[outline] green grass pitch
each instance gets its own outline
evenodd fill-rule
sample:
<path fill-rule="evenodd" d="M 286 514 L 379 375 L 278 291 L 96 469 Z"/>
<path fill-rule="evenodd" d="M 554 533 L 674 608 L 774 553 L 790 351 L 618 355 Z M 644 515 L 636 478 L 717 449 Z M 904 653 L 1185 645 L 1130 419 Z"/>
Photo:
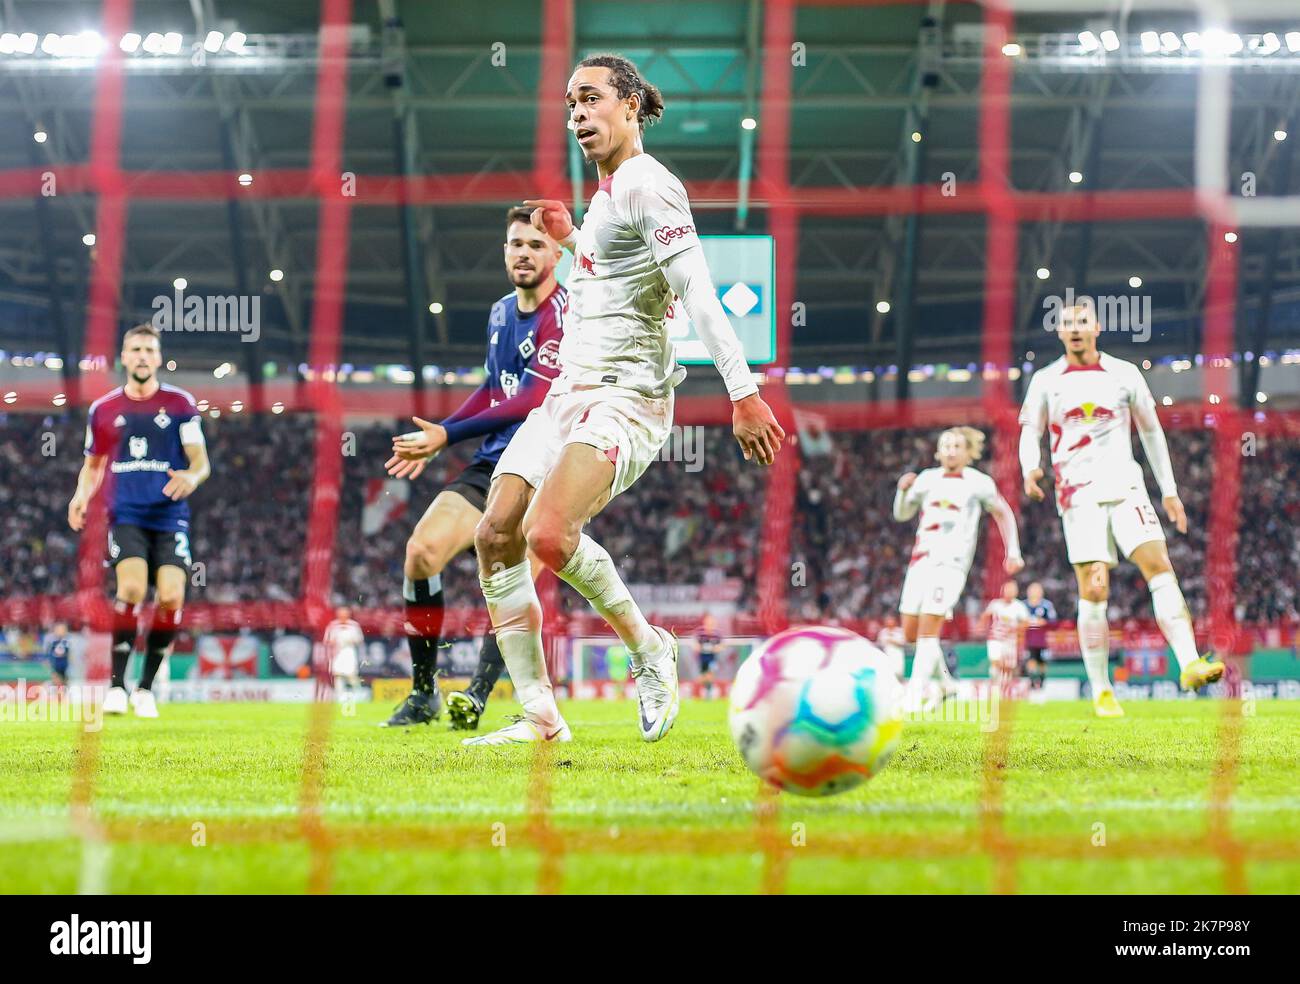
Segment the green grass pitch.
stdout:
<path fill-rule="evenodd" d="M 542 884 L 567 892 L 755 892 L 765 887 L 770 857 L 756 847 L 756 780 L 744 769 L 727 735 L 724 702 L 686 702 L 673 733 L 655 746 L 640 742 L 631 701 L 563 704 L 576 741 L 554 749 L 549 778 L 551 836 L 563 853 L 548 862 L 528 836 L 532 748 L 464 749 L 445 723 L 403 732 L 377 728 L 389 707 L 363 703 L 348 717 L 335 707 L 323 768 L 323 824 L 333 835 L 327 885 L 332 892 L 533 892 Z M 87 847 L 70 826 L 68 805 L 79 733 L 76 725 L 30 722 L 0 724 L 0 891 L 16 893 L 103 891 L 139 893 L 304 892 L 312 885 L 313 850 L 297 832 L 308 709 L 302 705 L 164 705 L 161 720 L 109 719 L 100 735 L 93 796 L 96 816 L 113 824 L 113 843 Z M 1226 890 L 1225 862 L 1211 851 L 1182 857 L 1124 850 L 1127 843 L 1191 841 L 1207 833 L 1216 759 L 1220 704 L 1204 701 L 1128 704 L 1123 720 L 1097 720 L 1084 703 L 1017 706 L 1001 785 L 1001 828 L 1008 838 L 1045 838 L 1069 848 L 1050 857 L 1018 856 L 1011 863 L 1013 889 L 1020 892 L 1195 893 Z M 786 892 L 987 893 L 999 885 L 995 859 L 980 846 L 986 736 L 976 723 L 908 723 L 893 762 L 876 779 L 844 795 L 816 801 L 783 795 L 764 829 L 788 847 L 777 886 Z M 1294 779 L 1300 740 L 1300 703 L 1260 702 L 1243 721 L 1228 830 L 1234 842 L 1269 847 L 1243 861 L 1239 877 L 1252 893 L 1300 891 L 1300 795 Z M 817 848 L 832 842 L 868 845 L 900 838 L 949 849 L 847 857 Z M 426 831 L 449 825 L 458 831 L 456 842 L 384 844 L 384 830 Z M 484 724 L 498 726 L 515 705 L 498 701 Z M 279 835 L 240 837 L 278 823 Z"/>

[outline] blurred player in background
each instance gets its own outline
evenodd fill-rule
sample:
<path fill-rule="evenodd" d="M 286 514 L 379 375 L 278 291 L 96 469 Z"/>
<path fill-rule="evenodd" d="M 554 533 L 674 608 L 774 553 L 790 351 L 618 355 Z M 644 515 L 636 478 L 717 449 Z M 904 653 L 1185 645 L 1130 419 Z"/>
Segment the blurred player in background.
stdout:
<path fill-rule="evenodd" d="M 1042 583 L 1033 582 L 1027 588 L 1026 606 L 1031 614 L 1025 637 L 1026 657 L 1025 669 L 1030 681 L 1031 694 L 1040 693 L 1044 687 L 1048 654 L 1047 645 L 1047 625 L 1057 620 L 1057 612 L 1051 601 L 1045 598 Z"/>
<path fill-rule="evenodd" d="M 1002 696 L 1011 697 L 1011 688 L 1016 677 L 1023 648 L 1024 634 L 1031 617 L 1028 607 L 1018 598 L 1018 586 L 1012 578 L 1004 583 L 1000 597 L 991 600 L 980 617 L 980 628 L 985 633 L 990 675 L 990 685 L 998 688 Z"/>
<path fill-rule="evenodd" d="M 190 393 L 157 380 L 161 360 L 160 331 L 147 324 L 127 330 L 120 357 L 128 375 L 126 383 L 92 403 L 88 415 L 84 461 L 68 511 L 69 526 L 78 532 L 84 528 L 88 506 L 109 472 L 109 558 L 116 575 L 112 644 L 111 685 L 103 705 L 104 714 L 125 714 L 128 702 L 124 679 L 138 629 L 139 610 L 152 579 L 155 586 L 155 614 L 146 642 L 145 662 L 129 706 L 139 718 L 156 718 L 158 713 L 152 689 L 157 671 L 171 649 L 181 616 L 191 558 L 189 497 L 211 473 L 199 413 Z"/>
<path fill-rule="evenodd" d="M 68 628 L 66 622 L 60 621 L 53 626 L 51 635 L 46 644 L 45 657 L 49 665 L 52 686 L 63 688 L 67 682 L 71 647 L 68 637 Z"/>
<path fill-rule="evenodd" d="M 1148 385 L 1135 364 L 1098 352 L 1099 323 L 1091 301 L 1062 309 L 1057 332 L 1066 354 L 1032 374 L 1020 416 L 1021 432 L 1019 454 L 1026 494 L 1035 501 L 1042 501 L 1041 435 L 1048 429 L 1058 512 L 1062 519 L 1069 561 L 1075 570 L 1079 591 L 1077 625 L 1080 646 L 1098 717 L 1117 717 L 1123 714 L 1109 681 L 1109 627 L 1107 619 L 1110 568 L 1118 563 L 1117 548 L 1138 567 L 1150 590 L 1155 617 L 1181 668 L 1182 687 L 1191 691 L 1222 677 L 1224 664 L 1205 661 L 1197 652 L 1192 620 L 1168 556 L 1164 532 L 1147 493 L 1142 470 L 1133 457 L 1131 434 L 1134 423 L 1160 490 L 1167 518 L 1181 534 L 1187 532 L 1187 517 L 1177 490 L 1167 445 Z"/>
<path fill-rule="evenodd" d="M 567 293 L 556 281 L 555 268 L 562 253 L 554 240 L 531 224 L 532 208 L 515 207 L 508 212 L 503 260 L 514 290 L 496 302 L 489 317 L 485 382 L 452 414 L 438 425 L 414 417 L 420 431 L 395 438 L 387 469 L 390 476 L 416 478 L 430 459 L 449 445 L 477 437 L 485 437 L 470 465 L 438 494 L 413 531 L 406 548 L 403 593 L 406 605 L 406 630 L 412 658 L 413 690 L 383 727 L 397 727 L 429 722 L 441 716 L 441 695 L 436 683 L 437 654 L 445 611 L 440 574 L 453 557 L 473 547 L 475 529 L 483 514 L 494 467 L 526 415 L 541 403 L 558 371 Z M 496 636 L 491 631 L 484 636 L 476 673 L 465 691 L 450 694 L 447 701 L 453 729 L 475 729 L 503 666 Z"/>
<path fill-rule="evenodd" d="M 347 605 L 336 609 L 335 617 L 326 627 L 322 640 L 325 648 L 325 661 L 334 680 L 351 691 L 361 687 L 360 668 L 364 643 L 364 635 L 359 623 L 352 618 L 352 611 Z"/>
<path fill-rule="evenodd" d="M 686 374 L 676 362 L 665 319 L 675 315 L 676 299 L 696 327 L 724 381 L 733 406 L 733 430 L 746 458 L 770 464 L 785 434 L 758 393 L 737 338 L 716 295 L 683 185 L 642 147 L 643 129 L 663 115 L 663 98 L 629 59 L 601 54 L 581 61 L 567 84 L 568 124 L 586 162 L 597 165 L 599 183 L 579 231 L 561 201 L 534 201 L 533 221 L 575 255 L 569 286 L 572 311 L 562 349 L 563 370 L 542 406 L 529 416 L 504 453 L 495 471 L 487 510 L 476 537 L 482 587 L 506 663 L 524 709 L 524 718 L 501 730 L 469 741 L 485 745 L 571 738 L 556 705 L 543 656 L 540 607 L 525 554 L 528 549 L 589 601 L 628 648 L 637 688 L 641 738 L 657 742 L 671 727 L 678 713 L 677 642 L 666 630 L 650 625 L 636 605 L 607 552 L 582 530 L 586 523 L 639 478 L 667 440 L 673 417 L 673 391 Z"/>
<path fill-rule="evenodd" d="M 896 616 L 891 615 L 886 617 L 883 625 L 877 637 L 876 644 L 888 658 L 896 676 L 900 682 L 904 679 L 907 637 Z"/>
<path fill-rule="evenodd" d="M 1005 547 L 1004 572 L 1012 576 L 1023 568 L 1014 513 L 998 492 L 992 478 L 971 466 L 983 456 L 984 434 L 973 427 L 953 427 L 940 434 L 935 457 L 940 466 L 905 474 L 898 480 L 893 512 L 895 520 L 905 522 L 920 512 L 915 539 L 899 605 L 905 637 L 917 645 L 904 702 L 914 710 L 936 673 L 945 699 L 955 694 L 956 686 L 946 668 L 940 643 L 942 628 L 962 594 L 977 544 L 981 515 L 988 511 L 995 519 Z"/>
<path fill-rule="evenodd" d="M 716 630 L 716 621 L 711 614 L 705 614 L 696 639 L 699 667 L 699 683 L 705 697 L 713 697 L 714 667 L 721 645 L 721 639 Z"/>

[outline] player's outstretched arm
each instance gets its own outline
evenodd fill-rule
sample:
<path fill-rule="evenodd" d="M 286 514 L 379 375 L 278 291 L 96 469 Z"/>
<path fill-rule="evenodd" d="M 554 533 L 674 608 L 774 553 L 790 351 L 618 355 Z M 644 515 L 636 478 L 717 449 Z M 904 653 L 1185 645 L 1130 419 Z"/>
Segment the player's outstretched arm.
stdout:
<path fill-rule="evenodd" d="M 70 528 L 77 532 L 84 529 L 86 514 L 91 500 L 101 486 L 106 469 L 107 455 L 87 455 L 78 476 L 77 486 L 68 508 L 68 520 Z"/>
<path fill-rule="evenodd" d="M 1159 486 L 1166 515 L 1180 533 L 1186 534 L 1188 527 L 1186 512 L 1178 493 L 1167 443 L 1156 409 L 1154 400 L 1144 379 L 1140 379 L 1140 387 L 1136 393 L 1133 405 L 1133 416 L 1146 457 Z"/>
<path fill-rule="evenodd" d="M 1034 501 L 1044 501 L 1045 494 L 1038 484 L 1044 474 L 1041 465 L 1041 449 L 1042 437 L 1047 421 L 1047 403 L 1036 374 L 1031 378 L 1019 419 L 1021 426 L 1018 452 L 1024 483 L 1024 493 Z"/>
<path fill-rule="evenodd" d="M 1008 575 L 1014 575 L 1024 568 L 1024 563 L 1021 554 L 1015 515 L 1010 506 L 1002 496 L 998 495 L 993 501 L 989 510 L 997 525 L 1005 547 L 1004 572 Z"/>
<path fill-rule="evenodd" d="M 727 388 L 733 407 L 733 432 L 746 458 L 767 465 L 772 463 L 786 434 L 770 409 L 759 395 L 739 341 L 716 295 L 702 247 L 694 245 L 673 255 L 660 265 L 670 287 L 680 300 L 687 315 L 695 326 Z"/>

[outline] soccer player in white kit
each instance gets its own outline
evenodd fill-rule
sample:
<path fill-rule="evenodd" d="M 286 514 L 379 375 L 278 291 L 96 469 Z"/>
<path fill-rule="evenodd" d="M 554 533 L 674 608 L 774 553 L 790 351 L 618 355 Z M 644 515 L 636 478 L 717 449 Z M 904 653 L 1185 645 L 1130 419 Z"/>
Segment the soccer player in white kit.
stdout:
<path fill-rule="evenodd" d="M 323 640 L 331 676 L 350 690 L 360 687 L 360 668 L 361 650 L 364 645 L 364 635 L 359 623 L 353 619 L 351 609 L 345 605 L 336 609 L 335 618 L 328 625 L 324 633 Z"/>
<path fill-rule="evenodd" d="M 733 431 L 746 458 L 770 465 L 785 434 L 758 393 L 739 343 L 715 294 L 683 185 L 641 146 L 643 127 L 663 115 L 663 98 L 630 61 L 618 55 L 597 55 L 580 61 L 566 88 L 570 128 L 586 161 L 597 165 L 600 185 L 578 230 L 562 202 L 534 200 L 533 223 L 574 254 L 565 331 L 559 358 L 563 367 L 542 405 L 530 413 L 500 458 L 475 539 L 482 587 L 504 659 L 524 710 L 524 716 L 500 731 L 466 740 L 470 746 L 571 739 L 570 732 L 556 705 L 543 656 L 540 607 L 526 557 L 527 549 L 587 599 L 627 646 L 637 690 L 642 739 L 655 742 L 665 735 L 677 716 L 677 641 L 668 631 L 648 624 L 623 583 L 608 553 L 582 530 L 587 521 L 638 479 L 670 436 L 674 389 L 686 373 L 676 362 L 665 319 L 674 316 L 677 299 L 709 350 L 733 403 Z"/>
<path fill-rule="evenodd" d="M 1005 545 L 1004 572 L 1012 576 L 1023 568 L 1014 512 L 998 492 L 992 477 L 970 466 L 982 456 L 985 435 L 972 427 L 953 427 L 941 433 L 935 456 L 940 466 L 899 477 L 893 511 L 896 521 L 907 521 L 921 511 L 899 607 L 907 640 L 916 644 L 912 671 L 906 688 L 905 705 L 915 710 L 932 677 L 938 673 L 945 698 L 955 693 L 955 685 L 944 662 L 940 642 L 943 625 L 962 594 L 977 544 L 981 516 L 986 511 L 994 517 Z"/>
<path fill-rule="evenodd" d="M 1010 696 L 1010 687 L 1016 676 L 1025 631 L 1031 619 L 1029 609 L 1018 597 L 1018 587 L 1014 579 L 1004 582 L 1001 595 L 990 602 L 980 617 L 986 633 L 986 643 L 991 685 L 997 687 L 1003 696 Z"/>
<path fill-rule="evenodd" d="M 1134 424 L 1159 487 L 1166 516 L 1181 534 L 1187 531 L 1187 516 L 1178 494 L 1166 441 L 1148 385 L 1135 364 L 1098 352 L 1099 325 L 1093 305 L 1085 303 L 1061 310 L 1057 332 L 1066 352 L 1062 357 L 1032 374 L 1021 413 L 1020 459 L 1026 495 L 1042 502 L 1041 442 L 1044 430 L 1048 430 L 1058 512 L 1062 519 L 1069 560 L 1075 571 L 1079 590 L 1077 623 L 1079 642 L 1098 717 L 1123 716 L 1108 679 L 1109 631 L 1107 616 L 1109 569 L 1118 563 L 1117 550 L 1137 565 L 1151 591 L 1154 614 L 1181 667 L 1181 685 L 1194 690 L 1221 677 L 1225 666 L 1202 659 L 1197 652 L 1193 623 L 1168 556 L 1164 532 L 1147 493 L 1142 471 L 1132 455 L 1131 429 Z"/>

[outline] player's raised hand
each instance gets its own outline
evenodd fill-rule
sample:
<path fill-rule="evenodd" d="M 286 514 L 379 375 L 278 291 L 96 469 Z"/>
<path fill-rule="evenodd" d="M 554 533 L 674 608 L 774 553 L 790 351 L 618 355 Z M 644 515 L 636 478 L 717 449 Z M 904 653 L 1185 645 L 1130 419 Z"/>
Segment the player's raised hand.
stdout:
<path fill-rule="evenodd" d="M 1019 557 L 1007 557 L 1004 561 L 1004 571 L 1006 575 L 1013 576 L 1023 570 L 1024 566 L 1023 558 Z"/>
<path fill-rule="evenodd" d="M 733 433 L 741 448 L 746 460 L 756 460 L 763 465 L 772 464 L 786 434 L 767 405 L 756 392 L 733 403 Z"/>
<path fill-rule="evenodd" d="M 531 219 L 532 225 L 540 231 L 545 232 L 558 242 L 564 242 L 574 233 L 574 226 L 569 211 L 562 201 L 549 199 L 525 200 L 522 205 L 533 208 Z"/>
<path fill-rule="evenodd" d="M 1180 534 L 1186 534 L 1188 529 L 1188 523 L 1185 508 L 1179 497 L 1175 496 L 1164 497 L 1162 501 L 1169 521 L 1173 523 Z"/>
<path fill-rule="evenodd" d="M 1045 499 L 1045 492 L 1039 487 L 1038 483 L 1043 477 L 1043 470 L 1040 468 L 1034 468 L 1024 477 L 1024 490 L 1026 495 L 1033 501 L 1040 502 Z"/>
<path fill-rule="evenodd" d="M 413 416 L 412 420 L 418 426 L 419 430 L 393 437 L 393 454 L 405 460 L 413 460 L 417 458 L 428 458 L 441 452 L 447 446 L 447 432 L 441 425 Z"/>
<path fill-rule="evenodd" d="M 174 501 L 179 501 L 189 496 L 197 487 L 198 483 L 190 472 L 181 470 L 167 469 L 169 479 L 163 489 L 163 494 Z"/>
<path fill-rule="evenodd" d="M 896 484 L 899 491 L 906 492 L 914 483 L 918 477 L 916 473 L 912 472 L 908 472 L 901 476 Z"/>
<path fill-rule="evenodd" d="M 395 453 L 386 463 L 385 467 L 388 475 L 394 478 L 405 478 L 413 480 L 421 475 L 431 457 L 405 458 Z"/>
<path fill-rule="evenodd" d="M 71 529 L 79 532 L 84 528 L 88 503 L 81 496 L 75 495 L 68 504 L 68 522 Z"/>

